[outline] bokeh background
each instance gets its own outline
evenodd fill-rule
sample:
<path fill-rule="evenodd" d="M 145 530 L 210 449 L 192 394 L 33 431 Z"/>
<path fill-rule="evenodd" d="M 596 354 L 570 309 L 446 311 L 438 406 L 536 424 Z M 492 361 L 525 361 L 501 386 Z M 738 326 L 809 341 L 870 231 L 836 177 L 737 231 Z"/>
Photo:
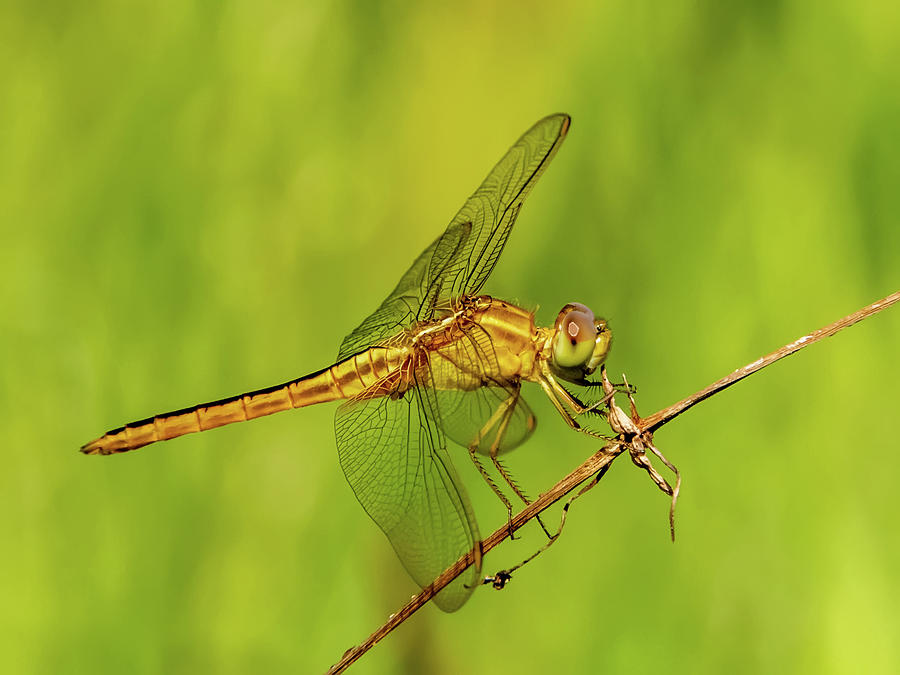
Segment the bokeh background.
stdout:
<path fill-rule="evenodd" d="M 609 318 L 616 336 L 609 369 L 638 385 L 640 411 L 649 414 L 795 338 L 900 287 L 900 14 L 896 3 L 788 2 L 463 2 L 440 4 L 389 2 L 19 2 L 0 5 L 0 411 L 0 671 L 23 673 L 322 672 L 416 590 L 344 482 L 334 449 L 331 406 L 321 406 L 209 432 L 116 458 L 83 458 L 76 448 L 107 429 L 147 415 L 284 381 L 331 363 L 343 336 L 377 305 L 519 134 L 542 115 L 564 110 L 574 117 L 569 137 L 531 196 L 486 291 L 531 307 L 548 323 L 566 301 L 581 300 Z M 428 606 L 362 660 L 358 672 L 895 673 L 900 669 L 900 455 L 897 438 L 900 309 L 893 309 L 784 361 L 698 407 L 658 434 L 657 442 L 684 475 L 676 545 L 667 539 L 667 498 L 624 459 L 572 510 L 563 540 L 499 593 L 482 588 L 453 616 Z M 523 486 L 536 495 L 580 462 L 596 445 L 570 432 L 535 390 L 529 400 L 541 419 L 536 435 L 509 460 Z M 459 450 L 457 466 L 465 474 L 485 533 L 506 516 Z M 533 531 L 487 557 L 486 572 L 515 563 L 542 540 Z"/>

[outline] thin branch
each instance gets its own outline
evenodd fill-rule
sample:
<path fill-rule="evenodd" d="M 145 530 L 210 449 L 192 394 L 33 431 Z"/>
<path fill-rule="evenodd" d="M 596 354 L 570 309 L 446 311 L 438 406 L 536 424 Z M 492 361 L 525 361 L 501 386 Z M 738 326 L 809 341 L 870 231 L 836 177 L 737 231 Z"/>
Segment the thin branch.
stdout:
<path fill-rule="evenodd" d="M 508 538 L 511 531 L 517 531 L 544 510 L 573 490 L 579 485 L 599 472 L 626 449 L 617 443 L 611 447 L 602 449 L 594 454 L 559 482 L 513 517 L 510 528 L 507 524 L 501 526 L 482 542 L 482 554 L 486 553 Z M 442 573 L 433 583 L 411 599 L 406 605 L 393 615 L 363 643 L 348 650 L 343 656 L 340 662 L 334 665 L 328 672 L 333 674 L 342 672 L 373 646 L 429 601 L 442 589 L 462 573 L 474 561 L 471 551 Z"/>
<path fill-rule="evenodd" d="M 900 301 L 900 290 L 843 318 L 804 336 L 737 370 L 716 382 L 684 399 L 641 420 L 639 426 L 646 431 L 654 431 L 695 405 L 724 389 L 770 365 L 775 362 L 800 350 L 824 338 L 832 336 L 845 328 L 873 315 Z"/>
<path fill-rule="evenodd" d="M 634 463 L 646 470 L 661 489 L 673 497 L 673 506 L 678 493 L 678 483 L 673 489 L 650 466 L 643 449 L 648 448 L 665 462 L 677 475 L 677 471 L 661 455 L 652 443 L 652 433 L 698 403 L 769 365 L 845 328 L 883 310 L 900 301 L 900 290 L 835 322 L 804 336 L 749 364 L 677 403 L 644 418 L 639 417 L 633 408 L 629 416 L 611 400 L 607 421 L 619 437 L 589 458 L 537 499 L 512 518 L 511 527 L 505 523 L 482 542 L 482 554 L 488 552 L 543 511 L 584 482 L 609 466 L 616 457 L 628 450 Z M 348 650 L 328 672 L 332 674 L 341 673 L 425 604 L 473 563 L 474 555 L 470 552 L 441 574 L 431 585 L 424 589 L 389 619 L 363 643 Z"/>

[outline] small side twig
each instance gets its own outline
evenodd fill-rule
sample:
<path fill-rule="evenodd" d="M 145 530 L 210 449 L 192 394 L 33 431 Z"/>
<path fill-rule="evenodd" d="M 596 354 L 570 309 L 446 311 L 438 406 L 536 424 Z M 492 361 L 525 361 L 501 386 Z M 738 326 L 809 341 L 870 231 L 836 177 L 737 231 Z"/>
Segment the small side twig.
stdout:
<path fill-rule="evenodd" d="M 631 453 L 632 459 L 644 457 L 644 448 L 648 448 L 676 473 L 676 486 L 668 492 L 675 501 L 681 481 L 676 471 L 652 444 L 652 434 L 662 426 L 702 401 L 779 360 L 866 318 L 879 312 L 900 301 L 900 290 L 886 297 L 826 326 L 804 336 L 739 369 L 684 399 L 647 417 L 639 417 L 633 407 L 630 415 L 621 410 L 614 401 L 610 401 L 609 416 L 610 426 L 620 435 L 580 465 L 512 518 L 509 524 L 505 524 L 492 533 L 482 544 L 482 553 L 488 552 L 547 508 L 590 478 L 598 478 L 618 456 L 627 450 Z M 445 571 L 430 585 L 413 598 L 361 644 L 347 650 L 340 661 L 329 669 L 328 673 L 341 673 L 425 604 L 473 563 L 474 557 L 471 551 Z M 666 490 L 651 473 L 660 488 Z M 643 468 L 647 467 L 636 461 Z"/>

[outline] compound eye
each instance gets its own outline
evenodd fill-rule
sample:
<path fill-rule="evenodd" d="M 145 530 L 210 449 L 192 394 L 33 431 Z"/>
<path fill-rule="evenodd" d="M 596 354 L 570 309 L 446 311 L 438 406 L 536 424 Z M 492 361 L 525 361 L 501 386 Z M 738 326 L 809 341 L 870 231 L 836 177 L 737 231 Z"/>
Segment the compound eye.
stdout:
<path fill-rule="evenodd" d="M 563 308 L 557 319 L 553 348 L 553 359 L 555 364 L 562 368 L 571 368 L 585 366 L 592 357 L 597 333 L 595 318 L 590 309 L 583 305 L 572 303 Z"/>

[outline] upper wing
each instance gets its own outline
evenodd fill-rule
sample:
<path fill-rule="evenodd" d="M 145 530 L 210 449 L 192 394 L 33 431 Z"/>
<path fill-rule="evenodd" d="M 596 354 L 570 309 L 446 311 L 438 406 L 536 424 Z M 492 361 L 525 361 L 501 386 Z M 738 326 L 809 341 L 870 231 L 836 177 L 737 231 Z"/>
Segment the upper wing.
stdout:
<path fill-rule="evenodd" d="M 523 203 L 534 184 L 546 168 L 568 131 L 571 119 L 565 114 L 555 114 L 542 119 L 522 135 L 492 170 L 479 187 L 458 212 L 448 228 L 467 223 L 471 224 L 471 234 L 442 271 L 441 290 L 446 298 L 476 294 L 482 287 L 497 261 Z"/>
<path fill-rule="evenodd" d="M 436 304 L 459 296 L 476 294 L 482 287 L 497 261 L 525 198 L 554 155 L 569 129 L 570 119 L 567 114 L 555 114 L 541 120 L 522 135 L 491 171 L 476 191 L 466 202 L 443 233 L 420 255 L 382 305 L 343 341 L 338 358 L 342 360 L 371 346 L 382 342 L 414 322 L 432 318 Z"/>
<path fill-rule="evenodd" d="M 440 276 L 440 272 L 456 254 L 467 238 L 471 229 L 467 224 L 452 225 L 421 254 L 405 274 L 387 299 L 352 332 L 343 339 L 338 356 L 339 362 L 374 345 L 380 344 L 415 321 L 422 305 L 424 290 L 433 285 L 428 279 Z"/>

